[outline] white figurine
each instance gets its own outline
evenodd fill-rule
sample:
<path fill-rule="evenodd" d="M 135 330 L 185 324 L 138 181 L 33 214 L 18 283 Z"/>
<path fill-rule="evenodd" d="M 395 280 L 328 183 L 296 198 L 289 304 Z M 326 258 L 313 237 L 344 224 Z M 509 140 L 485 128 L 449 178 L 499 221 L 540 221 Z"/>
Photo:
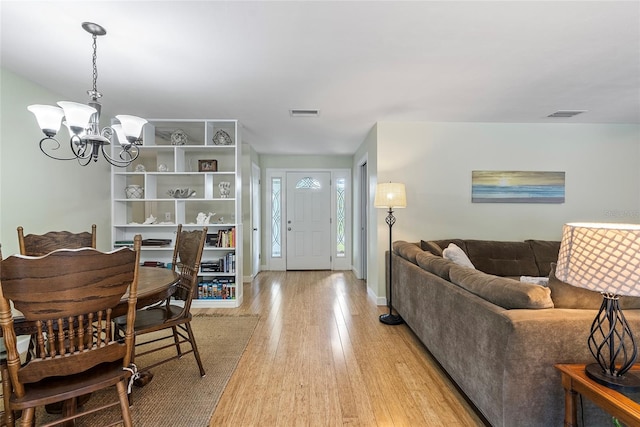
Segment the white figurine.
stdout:
<path fill-rule="evenodd" d="M 215 215 L 215 213 L 209 212 L 209 214 L 208 215 L 202 212 L 199 212 L 197 216 L 196 221 L 198 225 L 208 225 L 210 222 L 211 217 Z"/>
<path fill-rule="evenodd" d="M 150 224 L 155 224 L 157 222 L 157 218 L 155 217 L 151 214 L 145 221 L 143 224 L 149 225 Z"/>

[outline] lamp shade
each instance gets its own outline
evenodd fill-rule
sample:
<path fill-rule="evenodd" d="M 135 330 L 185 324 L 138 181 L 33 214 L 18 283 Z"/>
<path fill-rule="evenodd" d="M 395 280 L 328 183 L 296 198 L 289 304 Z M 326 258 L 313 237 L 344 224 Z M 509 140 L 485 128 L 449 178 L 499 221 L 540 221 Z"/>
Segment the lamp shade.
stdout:
<path fill-rule="evenodd" d="M 406 198 L 405 185 L 402 183 L 390 183 L 381 183 L 377 184 L 374 205 L 377 208 L 388 208 L 392 209 L 397 208 L 406 208 Z"/>
<path fill-rule="evenodd" d="M 115 132 L 119 141 L 121 146 L 128 146 L 132 144 L 128 141 L 121 124 L 115 124 L 111 126 L 112 128 Z"/>
<path fill-rule="evenodd" d="M 39 105 L 37 104 L 28 106 L 27 109 L 33 113 L 36 117 L 38 124 L 43 132 L 48 135 L 55 136 L 59 130 L 61 125 L 62 119 L 64 115 L 62 108 L 48 105 Z"/>
<path fill-rule="evenodd" d="M 555 275 L 560 280 L 575 286 L 596 291 L 620 295 L 640 296 L 640 224 L 586 223 L 568 223 L 563 226 L 563 233 Z"/>
<path fill-rule="evenodd" d="M 125 135 L 131 144 L 136 139 L 140 137 L 142 130 L 143 126 L 147 123 L 147 120 L 136 116 L 126 115 L 117 115 L 116 118 L 120 121 L 124 135 Z M 123 144 L 123 140 L 119 141 Z"/>
<path fill-rule="evenodd" d="M 87 105 L 69 101 L 59 101 L 57 104 L 63 109 L 67 125 L 71 132 L 77 135 L 79 135 L 83 133 L 85 129 L 89 127 L 89 122 L 92 115 L 97 113 L 96 109 Z"/>

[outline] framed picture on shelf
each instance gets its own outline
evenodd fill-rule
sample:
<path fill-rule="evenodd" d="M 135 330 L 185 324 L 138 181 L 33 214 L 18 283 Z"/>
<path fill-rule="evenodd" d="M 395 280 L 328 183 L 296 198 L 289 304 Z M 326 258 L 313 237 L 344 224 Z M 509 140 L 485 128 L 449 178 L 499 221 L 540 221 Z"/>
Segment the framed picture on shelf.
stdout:
<path fill-rule="evenodd" d="M 217 170 L 217 160 L 212 159 L 210 160 L 206 160 L 200 159 L 202 160 L 198 160 L 198 171 L 201 172 L 216 172 Z"/>

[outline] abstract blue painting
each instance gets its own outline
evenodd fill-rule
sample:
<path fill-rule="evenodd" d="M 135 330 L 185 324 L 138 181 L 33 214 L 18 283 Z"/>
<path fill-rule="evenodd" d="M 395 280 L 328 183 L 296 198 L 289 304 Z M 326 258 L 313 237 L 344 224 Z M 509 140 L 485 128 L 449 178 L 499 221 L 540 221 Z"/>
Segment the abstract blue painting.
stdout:
<path fill-rule="evenodd" d="M 565 203 L 565 172 L 529 171 L 472 171 L 472 203 Z"/>

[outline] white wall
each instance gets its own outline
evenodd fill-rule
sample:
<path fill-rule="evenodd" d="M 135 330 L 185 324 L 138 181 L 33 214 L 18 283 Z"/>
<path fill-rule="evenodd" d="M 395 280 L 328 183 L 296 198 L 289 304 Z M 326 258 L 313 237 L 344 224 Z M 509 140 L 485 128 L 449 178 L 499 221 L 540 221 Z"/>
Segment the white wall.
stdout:
<path fill-rule="evenodd" d="M 378 265 L 378 247 L 388 248 L 388 239 L 385 241 L 379 240 L 378 236 L 387 236 L 388 231 L 381 229 L 382 225 L 386 225 L 384 221 L 386 213 L 374 207 L 375 189 L 377 181 L 378 160 L 377 139 L 377 125 L 374 125 L 361 145 L 353 156 L 353 179 L 354 209 L 353 216 L 354 220 L 353 251 L 353 266 L 360 265 L 362 257 L 367 257 L 367 292 L 380 305 L 385 305 L 385 298 L 384 267 L 381 271 Z M 362 227 L 359 211 L 361 185 L 358 173 L 360 163 L 366 159 L 367 165 L 367 175 L 368 186 L 369 214 L 367 228 L 367 248 L 360 248 L 359 231 Z"/>
<path fill-rule="evenodd" d="M 1 98 L 0 103 L 0 241 L 4 257 L 18 252 L 16 227 L 22 225 L 27 233 L 42 233 L 55 230 L 81 231 L 90 230 L 92 222 L 97 224 L 99 249 L 106 250 L 110 249 L 110 179 L 108 165 L 104 161 L 84 167 L 73 161 L 56 161 L 45 156 L 38 148 L 38 143 L 43 136 L 33 115 L 25 108 L 31 104 L 54 104 L 62 98 L 4 69 L 0 69 Z M 65 130 L 59 142 L 68 144 Z"/>
<path fill-rule="evenodd" d="M 570 221 L 640 222 L 640 169 L 637 165 L 640 158 L 640 125 L 443 123 L 413 122 L 409 123 L 381 122 L 377 126 L 377 181 L 405 182 L 407 191 L 407 208 L 394 211 L 397 221 L 393 228 L 393 240 L 417 241 L 421 239 L 464 238 L 503 240 L 520 240 L 531 238 L 559 240 L 563 223 Z M 471 203 L 471 174 L 473 170 L 566 171 L 566 202 L 562 204 L 485 204 Z M 384 252 L 388 246 L 388 232 L 382 212 L 377 217 L 378 228 L 376 264 L 378 284 L 373 283 L 374 276 L 370 274 L 368 287 L 379 296 L 384 294 Z M 366 140 L 362 146 L 371 145 Z"/>

